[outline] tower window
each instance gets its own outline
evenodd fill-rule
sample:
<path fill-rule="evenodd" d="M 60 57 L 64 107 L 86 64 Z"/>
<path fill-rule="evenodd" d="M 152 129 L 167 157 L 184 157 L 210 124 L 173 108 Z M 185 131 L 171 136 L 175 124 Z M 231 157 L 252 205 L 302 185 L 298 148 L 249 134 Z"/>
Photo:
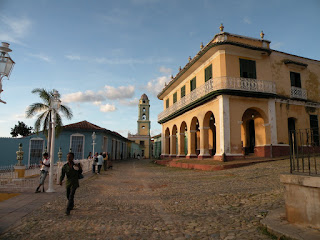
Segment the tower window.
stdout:
<path fill-rule="evenodd" d="M 144 112 L 147 110 L 144 108 L 141 110 Z"/>
<path fill-rule="evenodd" d="M 169 97 L 166 101 L 166 108 L 169 108 Z"/>
<path fill-rule="evenodd" d="M 142 126 L 142 129 L 145 129 L 145 126 Z"/>
<path fill-rule="evenodd" d="M 146 115 L 144 113 L 142 116 L 142 120 L 146 120 Z"/>
<path fill-rule="evenodd" d="M 143 100 L 143 103 L 145 103 L 145 100 Z"/>

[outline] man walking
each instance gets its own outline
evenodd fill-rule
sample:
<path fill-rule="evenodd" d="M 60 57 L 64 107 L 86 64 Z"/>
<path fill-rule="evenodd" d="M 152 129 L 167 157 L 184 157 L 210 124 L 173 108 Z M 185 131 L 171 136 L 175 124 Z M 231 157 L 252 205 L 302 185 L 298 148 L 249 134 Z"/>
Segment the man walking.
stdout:
<path fill-rule="evenodd" d="M 41 192 L 40 188 L 42 185 L 43 192 L 45 192 L 44 189 L 44 184 L 46 177 L 47 176 L 50 165 L 50 161 L 48 155 L 48 153 L 44 153 L 43 156 L 43 160 L 39 163 L 41 163 L 40 174 L 40 178 L 39 185 L 36 190 L 35 193 L 39 193 Z"/>
<path fill-rule="evenodd" d="M 66 215 L 70 215 L 70 211 L 73 209 L 74 205 L 74 197 L 76 190 L 79 186 L 79 176 L 82 172 L 81 164 L 80 163 L 76 164 L 74 162 L 74 153 L 70 152 L 67 155 L 67 162 L 62 168 L 62 173 L 60 179 L 60 183 L 58 184 L 62 185 L 62 182 L 66 174 L 67 178 L 66 185 L 66 193 L 68 201 L 67 208 L 65 213 Z"/>

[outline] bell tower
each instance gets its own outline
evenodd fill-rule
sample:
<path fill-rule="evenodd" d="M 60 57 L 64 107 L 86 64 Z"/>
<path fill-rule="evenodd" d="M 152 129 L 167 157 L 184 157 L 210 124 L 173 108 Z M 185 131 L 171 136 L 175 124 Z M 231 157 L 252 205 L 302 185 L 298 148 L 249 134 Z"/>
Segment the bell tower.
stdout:
<path fill-rule="evenodd" d="M 137 123 L 138 131 L 138 135 L 143 135 L 150 136 L 150 130 L 151 126 L 149 117 L 150 111 L 149 99 L 148 98 L 146 94 L 143 94 L 140 99 L 139 102 L 138 109 L 139 107 L 139 114 Z"/>

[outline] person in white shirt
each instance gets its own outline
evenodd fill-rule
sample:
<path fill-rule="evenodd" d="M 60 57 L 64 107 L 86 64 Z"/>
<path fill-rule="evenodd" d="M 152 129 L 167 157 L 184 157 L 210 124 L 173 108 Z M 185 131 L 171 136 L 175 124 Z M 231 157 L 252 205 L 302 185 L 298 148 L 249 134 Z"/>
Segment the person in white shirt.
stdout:
<path fill-rule="evenodd" d="M 98 169 L 98 173 L 96 174 L 100 174 L 100 173 L 103 163 L 104 160 L 103 159 L 102 153 L 101 152 L 98 156 L 98 163 L 97 161 Z"/>
<path fill-rule="evenodd" d="M 36 190 L 35 193 L 37 193 L 41 192 L 40 187 L 43 186 L 42 189 L 44 193 L 44 183 L 50 166 L 50 162 L 48 153 L 44 153 L 43 156 L 43 160 L 39 163 L 41 164 L 40 173 L 40 178 L 39 185 Z"/>

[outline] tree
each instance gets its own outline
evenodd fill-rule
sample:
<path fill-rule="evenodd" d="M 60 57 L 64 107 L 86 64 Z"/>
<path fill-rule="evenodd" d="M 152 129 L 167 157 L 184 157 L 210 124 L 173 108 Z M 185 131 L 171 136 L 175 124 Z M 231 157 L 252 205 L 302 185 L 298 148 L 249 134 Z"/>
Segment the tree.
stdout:
<path fill-rule="evenodd" d="M 17 137 L 19 135 L 24 136 L 22 137 L 27 136 L 33 133 L 33 128 L 31 127 L 29 127 L 23 122 L 18 121 L 18 124 L 13 127 L 15 128 L 11 128 L 11 132 L 10 133 L 12 137 Z"/>
<path fill-rule="evenodd" d="M 52 122 L 52 115 L 54 110 L 50 106 L 50 100 L 53 96 L 55 89 L 49 91 L 45 89 L 41 88 L 36 88 L 32 90 L 32 94 L 38 94 L 43 103 L 33 103 L 27 108 L 26 113 L 27 118 L 30 118 L 37 114 L 37 118 L 34 127 L 36 134 L 42 129 L 45 135 L 48 136 L 48 142 L 47 151 L 50 152 L 51 141 L 51 129 L 52 127 L 50 123 Z M 73 116 L 72 112 L 70 108 L 66 106 L 61 104 L 59 111 L 68 119 L 71 119 Z M 62 120 L 59 112 L 56 112 L 56 127 L 57 129 L 56 134 L 57 137 L 62 127 Z M 58 94 L 58 98 L 60 98 L 60 94 Z"/>

